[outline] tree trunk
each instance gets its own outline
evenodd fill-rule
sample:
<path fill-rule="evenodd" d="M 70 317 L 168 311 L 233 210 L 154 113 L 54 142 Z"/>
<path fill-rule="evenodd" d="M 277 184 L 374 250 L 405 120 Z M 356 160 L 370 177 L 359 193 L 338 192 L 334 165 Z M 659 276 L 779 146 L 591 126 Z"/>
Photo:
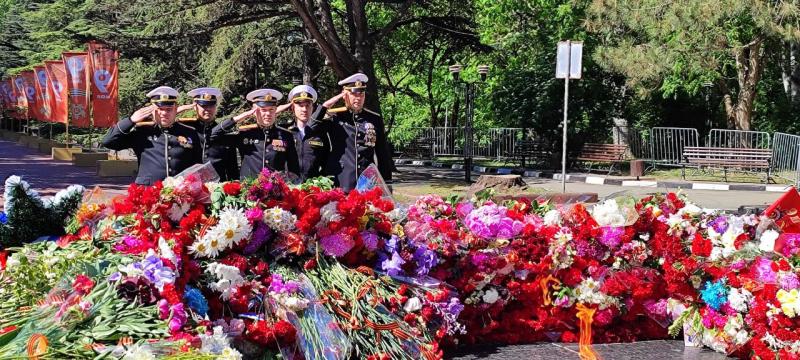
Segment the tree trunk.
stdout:
<path fill-rule="evenodd" d="M 739 48 L 733 49 L 737 68 L 738 92 L 735 100 L 732 93 L 725 82 L 722 78 L 719 82 L 723 95 L 723 100 L 729 127 L 739 130 L 751 130 L 752 113 L 757 92 L 757 86 L 762 72 L 764 51 L 762 46 L 764 40 L 762 35 L 759 35 L 750 43 Z"/>
<path fill-rule="evenodd" d="M 800 44 L 793 41 L 784 42 L 784 47 L 781 52 L 781 61 L 782 81 L 787 99 L 794 105 L 800 102 L 800 96 L 797 95 L 800 93 L 800 64 L 798 61 L 798 56 L 800 56 Z"/>

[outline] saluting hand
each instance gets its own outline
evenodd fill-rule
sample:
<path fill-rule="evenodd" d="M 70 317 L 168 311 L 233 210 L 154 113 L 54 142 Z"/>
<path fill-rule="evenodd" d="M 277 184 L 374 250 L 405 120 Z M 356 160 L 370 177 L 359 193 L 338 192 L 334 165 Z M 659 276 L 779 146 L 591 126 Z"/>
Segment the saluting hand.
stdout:
<path fill-rule="evenodd" d="M 328 109 L 332 107 L 345 95 L 345 91 L 343 90 L 342 92 L 331 98 L 323 103 L 322 106 Z"/>
<path fill-rule="evenodd" d="M 291 102 L 286 104 L 278 106 L 276 110 L 276 114 L 279 114 L 289 109 L 292 105 L 292 103 Z"/>
<path fill-rule="evenodd" d="M 177 114 L 178 114 L 191 110 L 193 110 L 195 106 L 194 104 L 188 104 L 186 105 L 182 105 L 177 108 Z"/>
<path fill-rule="evenodd" d="M 233 118 L 233 121 L 238 123 L 239 122 L 252 116 L 254 116 L 255 112 L 256 112 L 257 106 L 254 104 L 252 108 L 249 110 L 242 113 L 238 115 Z"/>
<path fill-rule="evenodd" d="M 156 107 L 152 104 L 145 107 L 139 109 L 134 112 L 130 118 L 133 123 L 138 123 L 153 117 L 153 113 Z"/>

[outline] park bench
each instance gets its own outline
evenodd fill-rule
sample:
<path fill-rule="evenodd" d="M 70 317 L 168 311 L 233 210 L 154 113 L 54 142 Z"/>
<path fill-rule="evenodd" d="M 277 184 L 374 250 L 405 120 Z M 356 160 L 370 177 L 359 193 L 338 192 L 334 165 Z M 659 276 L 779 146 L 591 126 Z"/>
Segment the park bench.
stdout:
<path fill-rule="evenodd" d="M 627 161 L 627 157 L 628 145 L 611 144 L 587 143 L 584 144 L 580 153 L 576 160 L 588 164 L 586 171 L 591 172 L 593 164 L 600 163 L 610 164 L 608 171 L 609 176 L 617 167 L 619 163 Z"/>
<path fill-rule="evenodd" d="M 433 158 L 434 152 L 433 153 L 434 145 L 434 139 L 430 138 L 419 138 L 412 140 L 404 150 L 401 157 L 415 158 L 422 159 L 428 159 Z"/>
<path fill-rule="evenodd" d="M 747 172 L 766 172 L 765 183 L 768 184 L 771 176 L 771 169 L 772 149 L 740 148 L 696 147 L 684 147 L 682 155 L 683 159 L 682 166 L 682 178 L 686 178 L 685 171 L 686 167 L 695 167 L 699 169 L 708 168 L 717 168 L 723 170 L 725 182 L 727 182 L 727 174 L 728 170 L 737 170 Z"/>
<path fill-rule="evenodd" d="M 506 163 L 509 161 L 513 161 L 519 163 L 523 169 L 526 167 L 526 159 L 534 160 L 532 161 L 537 164 L 547 163 L 550 159 L 550 154 L 545 143 L 539 140 L 522 140 L 515 143 L 513 149 L 505 153 Z"/>

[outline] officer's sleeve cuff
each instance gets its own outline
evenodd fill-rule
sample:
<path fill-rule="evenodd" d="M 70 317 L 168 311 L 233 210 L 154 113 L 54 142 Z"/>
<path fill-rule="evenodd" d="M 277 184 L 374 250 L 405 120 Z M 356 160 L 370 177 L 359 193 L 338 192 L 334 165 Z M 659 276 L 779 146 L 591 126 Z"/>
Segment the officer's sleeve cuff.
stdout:
<path fill-rule="evenodd" d="M 223 121 L 220 125 L 223 131 L 228 132 L 234 131 L 236 123 L 233 119 L 228 119 Z"/>
<path fill-rule="evenodd" d="M 119 131 L 124 134 L 128 134 L 135 126 L 135 122 L 134 124 L 129 118 L 125 118 L 125 119 L 120 120 L 116 125 Z"/>

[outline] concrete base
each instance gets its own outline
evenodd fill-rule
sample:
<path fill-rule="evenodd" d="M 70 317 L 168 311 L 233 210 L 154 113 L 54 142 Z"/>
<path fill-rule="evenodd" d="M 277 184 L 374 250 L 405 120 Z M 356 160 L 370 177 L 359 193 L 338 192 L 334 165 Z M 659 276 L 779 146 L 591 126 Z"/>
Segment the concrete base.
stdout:
<path fill-rule="evenodd" d="M 136 176 L 138 169 L 138 162 L 135 160 L 99 160 L 97 163 L 97 174 L 102 177 L 127 177 Z"/>
<path fill-rule="evenodd" d="M 79 153 L 73 153 L 73 165 L 81 167 L 96 167 L 98 162 L 98 161 L 105 160 L 109 159 L 108 153 L 90 152 L 83 152 Z"/>
<path fill-rule="evenodd" d="M 51 140 L 42 138 L 36 137 L 35 137 L 26 145 L 30 148 L 38 151 L 40 149 L 40 145 L 44 143 L 49 143 L 50 141 Z"/>
<path fill-rule="evenodd" d="M 39 145 L 39 151 L 46 154 L 52 154 L 52 148 L 57 147 L 66 147 L 66 145 L 62 143 L 55 142 L 55 141 L 50 140 L 45 142 L 41 142 Z"/>
<path fill-rule="evenodd" d="M 63 148 L 53 147 L 51 151 L 52 157 L 54 160 L 69 161 L 73 161 L 73 153 L 81 153 L 82 149 L 77 147 Z"/>
<path fill-rule="evenodd" d="M 20 133 L 16 141 L 17 141 L 19 145 L 26 146 L 33 140 L 33 136 L 28 135 L 23 133 Z"/>

